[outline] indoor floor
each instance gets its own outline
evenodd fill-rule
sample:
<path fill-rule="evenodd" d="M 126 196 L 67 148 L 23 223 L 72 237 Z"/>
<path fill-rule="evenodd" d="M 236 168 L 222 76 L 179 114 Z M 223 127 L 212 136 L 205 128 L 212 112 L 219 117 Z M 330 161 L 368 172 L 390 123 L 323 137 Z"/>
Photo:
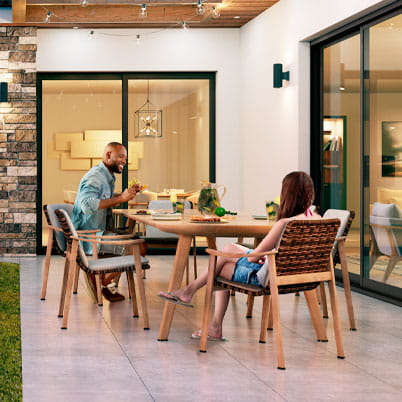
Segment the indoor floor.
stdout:
<path fill-rule="evenodd" d="M 57 316 L 59 290 L 64 259 L 54 255 L 52 261 L 46 302 L 40 300 L 43 257 L 4 258 L 0 260 L 21 263 L 21 307 L 23 388 L 24 402 L 110 400 L 114 402 L 125 401 L 331 401 L 402 401 L 402 312 L 401 308 L 354 292 L 353 297 L 358 331 L 349 331 L 343 289 L 338 287 L 342 331 L 346 360 L 337 359 L 331 319 L 327 321 L 329 343 L 316 342 L 304 297 L 289 295 L 280 297 L 286 367 L 284 371 L 276 369 L 276 350 L 271 332 L 266 344 L 258 344 L 261 304 L 260 300 L 256 300 L 253 319 L 245 319 L 246 297 L 240 294 L 232 297 L 224 324 L 225 342 L 209 342 L 207 354 L 199 353 L 198 341 L 190 338 L 192 331 L 200 326 L 203 301 L 203 291 L 194 299 L 195 309 L 177 306 L 168 343 L 156 341 L 164 302 L 157 295 L 158 289 L 166 290 L 173 256 L 150 256 L 152 268 L 147 274 L 146 287 L 151 330 L 143 331 L 141 319 L 131 317 L 131 304 L 127 301 L 111 304 L 105 301 L 103 308 L 92 303 L 81 275 L 78 295 L 73 295 L 68 330 L 60 330 L 60 320 Z M 202 256 L 198 258 L 200 271 L 206 267 L 208 257 Z M 126 280 L 122 279 L 120 284 L 121 292 L 127 295 Z"/>

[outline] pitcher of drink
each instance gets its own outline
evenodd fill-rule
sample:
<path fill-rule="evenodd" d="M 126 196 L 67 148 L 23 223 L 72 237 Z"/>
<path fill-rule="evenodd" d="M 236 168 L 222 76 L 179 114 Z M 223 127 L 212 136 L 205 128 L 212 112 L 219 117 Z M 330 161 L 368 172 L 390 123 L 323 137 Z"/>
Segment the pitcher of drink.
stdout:
<path fill-rule="evenodd" d="M 214 183 L 209 182 L 205 181 L 201 183 L 201 188 L 199 197 L 198 202 L 198 210 L 204 215 L 213 215 L 216 209 L 221 206 L 220 200 L 221 201 L 226 193 L 226 189 L 225 186 Z M 221 194 L 217 191 L 220 190 Z"/>

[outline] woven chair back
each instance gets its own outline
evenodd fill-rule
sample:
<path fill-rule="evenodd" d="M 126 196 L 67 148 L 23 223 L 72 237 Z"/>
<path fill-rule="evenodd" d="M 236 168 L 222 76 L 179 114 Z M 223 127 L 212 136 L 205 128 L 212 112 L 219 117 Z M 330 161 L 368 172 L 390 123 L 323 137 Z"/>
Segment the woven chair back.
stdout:
<path fill-rule="evenodd" d="M 332 250 L 340 222 L 339 219 L 324 219 L 322 220 L 293 220 L 287 223 L 278 250 L 276 257 L 276 262 L 277 276 L 311 273 L 314 272 L 324 272 L 328 270 L 330 254 Z"/>
<path fill-rule="evenodd" d="M 73 205 L 69 204 L 50 204 L 45 206 L 44 204 L 43 209 L 46 220 L 49 226 L 57 227 L 61 229 L 60 223 L 55 213 L 56 209 L 62 209 L 66 211 L 70 216 L 72 213 Z M 66 246 L 65 237 L 63 233 L 54 230 L 54 236 L 56 241 L 55 246 L 56 250 L 59 254 L 64 255 L 66 251 Z"/>
<path fill-rule="evenodd" d="M 55 212 L 66 239 L 67 243 L 67 250 L 71 251 L 72 244 L 73 240 L 72 240 L 71 236 L 77 237 L 78 235 L 76 230 L 68 214 L 65 210 L 61 209 L 57 209 Z M 88 265 L 88 261 L 80 242 L 79 243 L 77 257 L 77 262 L 83 270 L 87 270 Z"/>

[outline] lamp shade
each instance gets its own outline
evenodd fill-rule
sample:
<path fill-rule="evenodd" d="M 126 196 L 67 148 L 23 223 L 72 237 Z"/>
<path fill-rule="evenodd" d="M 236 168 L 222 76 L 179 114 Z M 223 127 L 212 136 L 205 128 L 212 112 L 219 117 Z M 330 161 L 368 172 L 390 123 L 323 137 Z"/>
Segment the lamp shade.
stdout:
<path fill-rule="evenodd" d="M 6 82 L 1 82 L 0 85 L 0 102 L 8 102 L 8 83 Z"/>

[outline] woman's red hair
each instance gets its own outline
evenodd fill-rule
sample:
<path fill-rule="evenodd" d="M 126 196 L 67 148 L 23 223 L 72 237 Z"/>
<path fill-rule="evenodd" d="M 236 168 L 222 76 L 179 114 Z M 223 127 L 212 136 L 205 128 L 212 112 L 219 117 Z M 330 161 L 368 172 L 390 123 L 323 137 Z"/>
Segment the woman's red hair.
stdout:
<path fill-rule="evenodd" d="M 277 219 L 288 218 L 304 213 L 312 204 L 315 197 L 314 186 L 312 179 L 307 173 L 300 171 L 294 171 L 285 176 L 282 182 L 282 188 L 280 198 L 280 204 Z"/>

